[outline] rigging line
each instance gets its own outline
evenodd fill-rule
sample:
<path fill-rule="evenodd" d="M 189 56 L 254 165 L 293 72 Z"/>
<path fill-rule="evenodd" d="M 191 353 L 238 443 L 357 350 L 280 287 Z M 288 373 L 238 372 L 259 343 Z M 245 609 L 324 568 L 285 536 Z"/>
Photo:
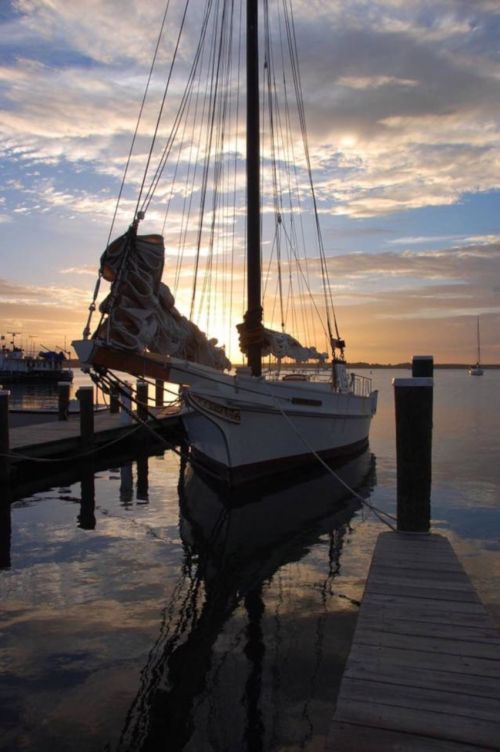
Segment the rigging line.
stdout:
<path fill-rule="evenodd" d="M 145 105 L 153 72 L 156 62 L 158 52 L 171 0 L 167 0 L 166 6 L 156 44 L 155 49 L 138 115 L 134 132 L 122 178 L 120 187 L 106 243 L 106 247 L 109 245 L 113 231 L 127 176 Z M 102 279 L 102 274 L 99 268 L 98 275 L 91 303 L 89 306 L 89 313 L 86 324 L 83 331 L 83 338 L 86 339 L 90 336 L 90 326 L 94 311 L 96 310 L 96 302 Z M 99 327 L 104 317 L 104 313 L 100 318 Z"/>
<path fill-rule="evenodd" d="M 227 77 L 230 70 L 230 62 L 232 35 L 231 30 L 232 12 L 234 8 L 234 2 L 231 2 L 231 14 L 229 23 L 226 14 L 227 2 L 224 2 L 221 22 L 220 35 L 219 56 L 216 74 L 217 80 L 222 79 L 221 93 L 217 103 L 217 113 L 214 158 L 212 199 L 212 215 L 210 227 L 209 246 L 210 252 L 205 271 L 203 289 L 200 304 L 200 316 L 208 289 L 208 298 L 206 320 L 206 329 L 210 331 L 211 302 L 217 291 L 218 262 L 215 258 L 215 274 L 213 274 L 214 264 L 214 240 L 217 221 L 221 224 L 221 220 L 217 217 L 220 195 L 220 188 L 223 176 L 224 158 L 225 125 L 227 117 L 228 97 L 228 82 Z M 221 230 L 225 227 L 222 222 Z"/>
<path fill-rule="evenodd" d="M 141 418 L 129 408 L 124 402 L 120 402 L 121 407 L 138 425 L 134 427 L 139 429 L 140 425 L 151 433 L 168 449 L 182 457 L 182 451 L 178 450 L 174 443 L 168 441 L 146 421 Z M 92 379 L 97 385 L 101 382 L 108 385 L 112 385 L 113 381 L 119 384 L 125 384 L 114 373 L 111 372 L 111 377 L 103 374 L 98 374 Z M 155 423 L 161 428 L 161 423 L 154 413 L 151 412 L 147 406 L 145 406 L 147 417 Z M 130 394 L 130 400 L 138 404 L 137 398 Z M 118 387 L 121 393 L 125 391 L 122 387 Z M 127 389 L 127 398 L 129 394 Z"/>
<path fill-rule="evenodd" d="M 194 112 L 192 116 L 192 125 L 190 151 L 188 161 L 188 169 L 184 186 L 185 192 L 183 204 L 181 228 L 179 235 L 180 261 L 176 267 L 175 292 L 177 293 L 187 240 L 187 236 L 193 201 L 198 171 L 198 165 L 201 146 L 201 140 L 197 137 L 196 142 L 197 146 L 195 159 L 193 161 L 193 146 L 195 139 L 195 131 L 198 119 L 198 112 L 201 94 L 201 81 L 202 65 L 198 67 L 195 101 Z M 186 118 L 190 115 L 192 96 L 191 90 L 190 99 Z M 205 108 L 205 99 L 203 99 L 202 112 L 201 120 L 203 121 Z M 186 201 L 188 205 L 186 213 Z M 193 78 L 193 88 L 195 86 Z"/>
<path fill-rule="evenodd" d="M 137 217 L 146 180 L 159 128 L 161 122 L 167 94 L 173 71 L 183 31 L 185 21 L 190 0 L 186 0 L 184 11 L 174 51 L 160 107 L 150 148 L 136 205 L 135 216 Z M 148 199 L 148 194 L 147 194 L 142 208 L 145 212 L 145 206 Z"/>
<path fill-rule="evenodd" d="M 221 206 L 220 213 L 221 233 L 219 243 L 219 251 L 216 257 L 214 284 L 211 288 L 211 300 L 216 303 L 218 297 L 221 298 L 221 310 L 227 310 L 227 291 L 224 282 L 227 272 L 226 260 L 228 244 L 229 210 L 229 160 L 224 153 L 227 129 L 229 141 L 231 137 L 231 100 L 233 37 L 234 0 L 230 2 L 230 18 L 228 22 L 227 47 L 225 63 L 223 108 L 220 137 L 221 161 L 220 165 L 221 173 L 220 178 Z M 221 274 L 223 280 L 221 285 L 220 278 Z M 207 322 L 207 332 L 209 327 Z"/>
<path fill-rule="evenodd" d="M 162 38 L 168 12 L 170 5 L 170 0 L 167 0 L 166 6 L 163 17 L 148 77 L 135 128 L 122 180 L 110 229 L 106 246 L 109 245 L 123 191 L 131 160 L 132 155 L 140 124 L 150 84 L 155 66 L 160 44 Z"/>
<path fill-rule="evenodd" d="M 242 48 L 242 3 L 240 3 L 238 38 L 238 57 L 237 70 L 236 97 L 236 104 L 234 122 L 235 131 L 234 142 L 234 157 L 233 180 L 233 204 L 231 250 L 230 280 L 229 311 L 231 315 L 233 311 L 234 281 L 235 257 L 236 219 L 237 214 L 236 209 L 237 167 L 238 159 L 238 148 L 239 144 L 238 137 L 239 119 L 240 97 L 241 54 Z M 231 340 L 231 316 L 228 316 L 228 323 L 229 330 L 228 334 L 228 344 Z"/>
<path fill-rule="evenodd" d="M 300 73 L 298 62 L 298 54 L 292 6 L 288 12 L 287 0 L 284 0 L 285 16 L 285 23 L 290 54 L 292 73 L 296 95 L 304 149 L 308 171 L 309 182 L 314 210 L 314 214 L 319 244 L 325 303 L 327 314 L 328 327 L 331 335 L 330 308 L 332 311 L 337 338 L 339 336 L 338 329 L 333 302 L 321 231 L 317 206 L 316 195 L 312 178 L 312 170 L 307 135 L 307 130 Z"/>
<path fill-rule="evenodd" d="M 266 58 L 265 60 L 268 104 L 270 135 L 271 161 L 272 165 L 273 199 L 275 208 L 276 238 L 276 250 L 279 293 L 279 298 L 281 321 L 281 330 L 285 331 L 285 319 L 283 301 L 282 270 L 281 269 L 281 248 L 279 226 L 281 224 L 280 203 L 278 188 L 278 183 L 276 157 L 275 131 L 272 86 L 271 82 L 272 54 L 270 41 L 269 20 L 269 7 L 268 0 L 264 0 L 264 17 Z"/>
<path fill-rule="evenodd" d="M 276 245 L 276 231 L 273 237 L 273 242 L 266 269 L 264 276 L 263 294 L 262 296 L 264 300 L 267 292 L 267 287 L 270 283 L 271 277 L 271 268 L 274 256 L 275 249 Z"/>
<path fill-rule="evenodd" d="M 180 164 L 182 152 L 182 148 L 178 148 L 178 153 L 175 167 L 170 183 L 170 189 L 169 196 L 166 207 L 162 227 L 161 234 L 164 235 L 167 219 L 170 209 L 170 207 L 173 197 L 177 180 L 177 175 Z M 180 136 L 180 143 L 184 144 L 186 136 L 188 121 L 185 117 L 181 135 Z M 189 96 L 191 99 L 192 92 L 190 90 Z"/>
<path fill-rule="evenodd" d="M 291 199 L 296 194 L 302 241 L 302 246 L 305 252 L 306 244 L 304 231 L 303 214 L 301 210 L 301 190 L 298 176 L 297 161 L 294 143 L 292 137 L 292 129 L 287 81 L 285 73 L 286 69 L 283 34 L 283 21 L 281 13 L 281 4 L 278 4 L 279 24 L 279 45 L 281 62 L 284 106 L 284 120 L 287 126 L 284 126 L 280 116 L 280 124 L 282 147 L 284 153 L 291 156 L 292 170 L 287 170 L 288 200 L 290 215 L 290 226 L 289 247 L 298 266 L 300 266 L 297 253 L 298 243 L 294 213 L 295 209 Z M 304 254 L 305 274 L 300 267 L 300 274 L 298 278 L 299 284 L 302 284 L 301 275 L 312 306 L 309 316 L 311 328 L 315 329 L 313 319 L 313 310 L 315 312 L 328 342 L 328 338 L 322 315 L 320 313 L 310 287 L 308 256 Z M 294 177 L 294 189 L 292 189 L 292 173 Z M 304 320 L 306 320 L 304 306 L 302 306 Z M 282 230 L 288 238 L 285 225 Z M 286 134 L 286 144 L 283 134 Z M 276 91 L 278 86 L 274 83 Z M 304 328 L 308 332 L 308 326 Z M 290 163 L 290 156 L 288 162 Z"/>
<path fill-rule="evenodd" d="M 189 93 L 199 62 L 201 52 L 204 42 L 212 5 L 212 0 L 208 0 L 202 24 L 202 27 L 197 49 L 193 61 L 188 79 L 173 125 L 157 167 L 146 197 L 143 202 L 142 211 L 146 211 L 150 204 L 166 165 L 171 149 L 176 138 L 182 116 L 186 108 L 189 97 Z"/>
<path fill-rule="evenodd" d="M 220 62 L 220 58 L 214 46 L 211 51 L 211 66 L 209 62 L 209 69 L 211 68 L 210 90 L 207 95 L 209 106 L 208 117 L 209 127 L 206 140 L 205 157 L 202 178 L 199 224 L 198 228 L 197 249 L 189 319 L 193 319 L 198 280 L 198 276 L 205 211 L 205 207 L 211 158 L 212 146 L 215 122 L 217 98 L 219 83 L 215 75 L 216 65 Z M 214 24 L 214 37 L 217 30 L 218 20 L 218 13 L 215 13 Z M 216 6 L 220 9 L 220 1 Z"/>
<path fill-rule="evenodd" d="M 371 504 L 340 477 L 322 458 L 313 448 L 297 428 L 290 418 L 279 404 L 273 394 L 268 391 L 268 395 L 272 400 L 276 407 L 293 431 L 302 443 L 331 476 L 335 478 L 342 486 L 365 506 L 371 510 L 378 518 L 382 522 L 395 531 L 397 530 L 391 523 L 383 519 L 383 516 L 396 521 L 396 517 L 387 512 L 378 508 Z"/>
<path fill-rule="evenodd" d="M 326 330 L 324 322 L 316 305 L 312 291 L 310 288 L 308 279 L 304 274 L 300 260 L 293 246 L 293 253 L 297 267 L 303 279 L 305 285 L 307 289 L 313 306 L 317 314 L 322 327 L 326 334 Z M 283 231 L 286 235 L 286 228 L 283 228 Z M 290 240 L 291 246 L 293 242 Z"/>

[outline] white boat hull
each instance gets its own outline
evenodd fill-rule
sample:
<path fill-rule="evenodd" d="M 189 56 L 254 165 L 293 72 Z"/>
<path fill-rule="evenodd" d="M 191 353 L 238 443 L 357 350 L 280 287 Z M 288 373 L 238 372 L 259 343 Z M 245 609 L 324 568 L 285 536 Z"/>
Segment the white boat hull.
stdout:
<path fill-rule="evenodd" d="M 371 420 L 376 411 L 377 391 L 362 396 L 346 389 L 334 392 L 330 383 L 291 381 L 270 381 L 245 375 L 232 376 L 199 364 L 147 354 L 123 353 L 94 341 L 73 342 L 83 367 L 90 365 L 121 370 L 140 376 L 147 376 L 180 385 L 185 404 L 182 417 L 191 451 L 191 459 L 223 480 L 232 484 L 279 472 L 288 466 L 317 462 L 316 454 L 325 459 L 353 456 L 367 447 Z"/>
<path fill-rule="evenodd" d="M 334 392 L 326 385 L 318 384 L 295 385 L 267 382 L 262 385 L 265 396 L 246 395 L 235 388 L 233 395 L 226 396 L 219 393 L 192 389 L 186 390 L 185 397 L 188 407 L 183 414 L 183 421 L 191 449 L 193 460 L 232 484 L 309 462 L 317 462 L 316 454 L 325 459 L 349 456 L 361 451 L 367 446 L 370 423 L 376 408 L 376 392 L 366 397 Z"/>

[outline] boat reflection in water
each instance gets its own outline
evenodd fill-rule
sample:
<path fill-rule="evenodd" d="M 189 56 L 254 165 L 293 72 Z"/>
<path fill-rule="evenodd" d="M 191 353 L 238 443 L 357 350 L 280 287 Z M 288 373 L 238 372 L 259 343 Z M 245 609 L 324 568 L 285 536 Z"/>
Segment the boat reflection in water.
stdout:
<path fill-rule="evenodd" d="M 266 660 L 271 660 L 265 623 L 277 621 L 266 609 L 265 590 L 276 573 L 287 564 L 300 561 L 322 538 L 329 554 L 320 577 L 323 599 L 332 595 L 334 579 L 340 569 L 340 558 L 350 521 L 362 503 L 326 471 L 290 476 L 285 484 L 223 492 L 191 467 L 182 468 L 179 486 L 181 536 L 185 550 L 183 573 L 164 612 L 161 632 L 142 671 L 139 691 L 129 711 L 118 748 L 122 750 L 153 750 L 167 748 L 171 750 L 220 749 L 260 750 L 272 748 L 271 731 L 266 726 L 266 702 L 263 680 Z M 374 459 L 367 451 L 335 470 L 345 483 L 366 498 L 374 484 Z M 301 645 L 308 654 L 305 664 L 317 673 L 322 661 L 320 640 Z M 274 687 L 287 683 L 275 655 L 272 669 Z M 230 616 L 241 621 L 234 641 L 228 639 Z M 229 653 L 237 662 L 237 668 L 225 674 Z M 315 676 L 300 676 L 301 686 L 307 689 Z M 213 725 L 215 738 L 206 739 L 206 725 Z M 316 622 L 313 627 L 315 636 L 320 630 Z"/>

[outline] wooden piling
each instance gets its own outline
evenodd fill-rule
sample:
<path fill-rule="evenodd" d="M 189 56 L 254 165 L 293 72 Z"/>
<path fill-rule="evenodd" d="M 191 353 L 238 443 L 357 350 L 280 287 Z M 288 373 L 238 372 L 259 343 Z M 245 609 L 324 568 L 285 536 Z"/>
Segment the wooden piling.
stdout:
<path fill-rule="evenodd" d="M 68 420 L 69 403 L 70 395 L 71 384 L 67 382 L 58 382 L 58 420 L 61 421 Z"/>
<path fill-rule="evenodd" d="M 120 417 L 120 421 L 122 425 L 128 425 L 132 423 L 133 419 L 131 412 L 131 400 L 132 388 L 130 383 L 127 380 L 124 384 L 121 394 L 121 405 L 122 407 Z"/>
<path fill-rule="evenodd" d="M 88 530 L 94 530 L 96 526 L 95 509 L 95 478 L 93 465 L 90 463 L 83 463 L 81 470 L 81 498 L 80 511 L 78 517 L 78 525 L 81 529 Z"/>
<path fill-rule="evenodd" d="M 164 407 L 164 381 L 159 379 L 155 379 L 155 407 Z"/>
<path fill-rule="evenodd" d="M 80 443 L 83 448 L 88 448 L 92 446 L 94 441 L 94 422 L 93 399 L 94 390 L 93 386 L 83 386 L 78 389 L 76 395 L 80 404 Z"/>
<path fill-rule="evenodd" d="M 0 483 L 8 483 L 10 475 L 10 461 L 8 455 L 10 450 L 9 431 L 9 401 L 10 391 L 1 389 L 0 392 Z"/>
<path fill-rule="evenodd" d="M 406 532 L 430 532 L 430 506 L 431 484 L 432 438 L 433 379 L 429 377 L 417 377 L 409 379 L 394 379 L 396 423 L 397 491 L 397 529 Z"/>
<path fill-rule="evenodd" d="M 114 414 L 119 413 L 120 408 L 119 397 L 119 390 L 116 385 L 112 384 L 110 388 L 110 392 L 109 395 L 110 401 L 109 405 L 110 413 Z"/>
<path fill-rule="evenodd" d="M 148 455 L 141 455 L 137 457 L 137 492 L 136 497 L 138 502 L 143 503 L 148 503 L 149 498 L 148 493 Z"/>
<path fill-rule="evenodd" d="M 417 355 L 413 356 L 412 363 L 412 377 L 433 377 L 433 356 L 427 355 Z"/>
<path fill-rule="evenodd" d="M 143 421 L 147 421 L 148 417 L 148 383 L 143 380 L 138 380 L 136 383 L 137 415 L 139 419 Z"/>

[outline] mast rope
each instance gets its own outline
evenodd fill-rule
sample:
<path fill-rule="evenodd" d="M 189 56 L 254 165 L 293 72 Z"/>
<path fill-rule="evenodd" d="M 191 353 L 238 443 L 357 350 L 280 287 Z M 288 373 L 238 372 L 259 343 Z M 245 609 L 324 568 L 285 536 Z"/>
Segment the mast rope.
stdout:
<path fill-rule="evenodd" d="M 110 243 L 127 176 L 141 121 L 157 57 L 170 5 L 170 0 L 167 1 L 150 68 L 133 135 L 116 202 L 106 244 L 106 248 Z M 102 271 L 99 269 L 98 275 L 91 303 L 89 306 L 89 313 L 83 333 L 83 338 L 88 339 L 91 330 L 90 327 L 93 314 L 96 309 L 96 303 L 100 288 L 102 277 Z"/>
<path fill-rule="evenodd" d="M 163 95 L 156 122 L 154 131 L 150 146 L 142 181 L 137 199 L 135 213 L 136 218 L 141 214 L 145 214 L 148 204 L 149 192 L 146 196 L 140 212 L 139 208 L 154 149 L 162 117 L 168 91 L 181 39 L 183 31 L 190 0 L 186 0 L 183 14 L 168 74 L 166 83 L 164 88 Z"/>

